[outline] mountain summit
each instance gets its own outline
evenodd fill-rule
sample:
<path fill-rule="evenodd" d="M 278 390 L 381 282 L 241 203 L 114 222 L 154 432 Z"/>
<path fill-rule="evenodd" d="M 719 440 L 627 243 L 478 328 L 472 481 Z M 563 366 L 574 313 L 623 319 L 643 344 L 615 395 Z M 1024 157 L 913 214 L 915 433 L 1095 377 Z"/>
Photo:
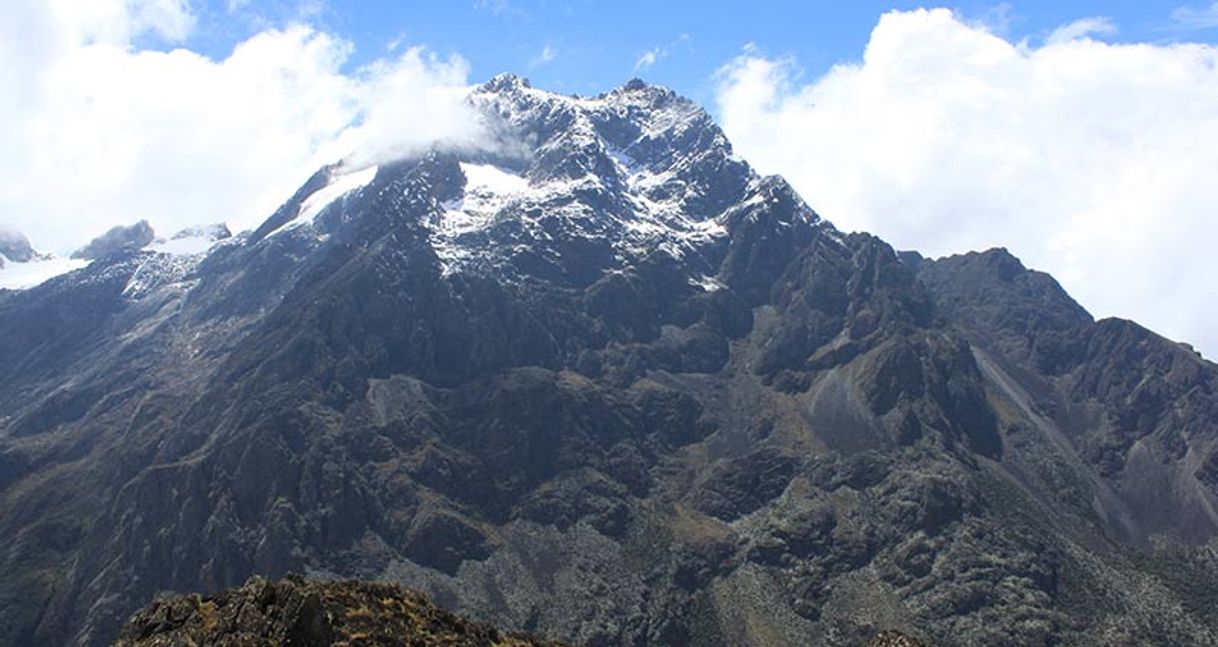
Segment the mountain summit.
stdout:
<path fill-rule="evenodd" d="M 582 644 L 859 644 L 888 628 L 938 644 L 1211 644 L 1218 629 L 1210 600 L 1218 584 L 1218 367 L 1128 321 L 1095 321 L 1054 282 L 1000 249 L 931 261 L 864 234 L 844 234 L 814 213 L 784 180 L 755 174 L 703 109 L 668 90 L 636 81 L 595 98 L 560 96 L 500 75 L 468 97 L 498 141 L 477 151 L 441 146 L 376 166 L 322 168 L 259 227 L 186 256 L 126 247 L 33 289 L 0 293 L 0 534 L 0 643 L 103 644 L 114 639 L 126 617 L 161 591 L 214 591 L 290 572 L 403 582 L 478 620 Z"/>

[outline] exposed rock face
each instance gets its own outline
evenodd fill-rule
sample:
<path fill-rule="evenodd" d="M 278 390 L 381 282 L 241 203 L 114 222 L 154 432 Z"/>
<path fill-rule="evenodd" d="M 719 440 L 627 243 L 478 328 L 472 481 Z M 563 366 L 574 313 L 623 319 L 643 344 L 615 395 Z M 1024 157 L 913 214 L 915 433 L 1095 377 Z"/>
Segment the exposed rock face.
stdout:
<path fill-rule="evenodd" d="M 879 634 L 868 643 L 866 647 L 927 647 L 924 643 L 910 636 L 894 631 L 884 631 Z"/>
<path fill-rule="evenodd" d="M 485 624 L 471 622 L 441 609 L 423 594 L 394 585 L 348 581 L 319 582 L 290 577 L 277 583 L 254 577 L 241 588 L 206 597 L 196 595 L 158 600 L 134 616 L 124 628 L 115 647 L 164 647 L 182 645 L 282 646 L 319 647 L 354 644 L 474 647 L 526 647 L 558 644 L 518 634 L 507 634 Z"/>
<path fill-rule="evenodd" d="M 0 255 L 11 262 L 28 262 L 36 256 L 28 239 L 22 233 L 0 227 Z M 3 259 L 0 259 L 0 267 L 2 267 Z"/>
<path fill-rule="evenodd" d="M 323 168 L 256 231 L 183 258 L 147 251 L 105 256 L 78 273 L 0 299 L 0 530 L 0 643 L 100 645 L 116 637 L 121 621 L 160 590 L 211 591 L 293 571 L 404 582 L 479 620 L 584 644 L 862 644 L 888 627 L 941 644 L 1210 644 L 1216 632 L 1218 469 L 1218 367 L 1128 321 L 1094 321 L 1051 281 L 1000 251 L 932 261 L 897 253 L 872 235 L 838 233 L 779 178 L 756 176 L 703 111 L 667 90 L 636 83 L 596 98 L 559 97 L 500 76 L 469 98 L 514 143 L 493 154 L 436 150 L 374 169 Z"/>
<path fill-rule="evenodd" d="M 143 220 L 129 226 L 118 226 L 97 237 L 85 246 L 72 253 L 70 258 L 95 260 L 116 254 L 138 250 L 153 242 L 155 235 L 153 228 L 147 221 Z"/>
<path fill-rule="evenodd" d="M 1068 442 L 1074 457 L 1095 472 L 1091 484 L 1073 483 L 1057 496 L 1097 497 L 1108 529 L 1128 542 L 1144 546 L 1160 534 L 1202 544 L 1218 533 L 1218 516 L 1211 503 L 1217 491 L 1207 479 L 1206 465 L 1218 463 L 1218 447 L 1210 444 L 1218 433 L 1218 373 L 1189 347 L 1172 343 L 1129 321 L 1110 319 L 1095 322 L 1046 275 L 1028 271 L 1003 249 L 954 257 L 923 265 L 919 275 L 940 299 L 941 308 L 971 343 L 998 387 L 1029 413 L 1025 420 L 1007 423 L 1016 438 L 1031 430 L 1033 437 L 1017 439 L 1028 447 L 1034 471 L 1056 469 L 1040 463 L 1045 457 L 1043 439 Z"/>

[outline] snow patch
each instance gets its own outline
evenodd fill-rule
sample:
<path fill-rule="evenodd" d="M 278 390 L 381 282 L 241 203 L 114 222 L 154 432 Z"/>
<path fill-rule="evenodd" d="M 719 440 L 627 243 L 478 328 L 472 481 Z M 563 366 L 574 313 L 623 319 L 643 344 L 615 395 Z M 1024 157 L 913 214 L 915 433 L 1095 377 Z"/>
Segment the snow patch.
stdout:
<path fill-rule="evenodd" d="M 526 178 L 513 174 L 493 165 L 460 163 L 461 170 L 467 180 L 463 198 L 442 204 L 444 210 L 438 228 L 443 235 L 456 236 L 483 228 L 491 221 L 494 215 L 510 202 L 528 191 L 529 184 Z"/>
<path fill-rule="evenodd" d="M 179 284 L 187 277 L 202 260 L 201 255 L 171 254 L 147 255 L 128 280 L 123 292 L 124 297 L 137 299 L 164 285 Z"/>
<path fill-rule="evenodd" d="M 694 286 L 702 288 L 705 292 L 715 292 L 724 288 L 724 284 L 713 277 L 705 274 L 704 276 L 696 278 L 690 278 L 689 283 Z"/>
<path fill-rule="evenodd" d="M 205 253 L 218 241 L 211 236 L 207 235 L 200 235 L 157 241 L 144 248 L 150 251 L 177 256 L 192 256 Z"/>
<path fill-rule="evenodd" d="M 23 290 L 35 287 L 53 278 L 87 266 L 92 261 L 84 259 L 76 259 L 51 257 L 33 260 L 24 263 L 8 262 L 0 270 L 0 289 L 15 290 Z"/>
<path fill-rule="evenodd" d="M 606 150 L 611 159 L 614 161 L 621 174 L 628 178 L 633 178 L 636 176 L 645 174 L 647 169 L 624 151 L 609 145 Z"/>
<path fill-rule="evenodd" d="M 215 225 L 197 226 L 181 230 L 170 239 L 159 238 L 143 248 L 143 250 L 165 255 L 187 257 L 200 256 L 207 253 L 220 242 L 233 239 L 225 224 L 213 224 Z"/>
<path fill-rule="evenodd" d="M 325 208 L 337 200 L 351 193 L 368 185 L 375 177 L 379 167 L 373 165 L 365 168 L 332 176 L 328 184 L 314 192 L 302 201 L 297 216 L 274 231 L 270 235 L 311 223 Z"/>
<path fill-rule="evenodd" d="M 460 167 L 467 180 L 466 193 L 473 191 L 502 195 L 508 195 L 521 193 L 528 189 L 528 179 L 509 172 L 489 164 L 477 164 L 461 163 Z"/>

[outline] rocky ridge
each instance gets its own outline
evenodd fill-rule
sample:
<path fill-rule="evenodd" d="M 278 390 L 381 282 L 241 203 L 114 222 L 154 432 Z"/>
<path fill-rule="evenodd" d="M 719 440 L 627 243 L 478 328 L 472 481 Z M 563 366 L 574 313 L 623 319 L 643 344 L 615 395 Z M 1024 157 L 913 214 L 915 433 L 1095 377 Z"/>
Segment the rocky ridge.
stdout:
<path fill-rule="evenodd" d="M 524 635 L 503 633 L 492 627 L 458 617 L 439 608 L 423 594 L 394 585 L 348 581 L 319 582 L 290 577 L 274 583 L 255 577 L 240 588 L 205 597 L 199 595 L 160 599 L 128 620 L 114 647 L 159 647 L 175 645 L 289 646 L 368 645 L 449 645 L 455 647 L 560 647 L 559 643 L 546 641 Z"/>

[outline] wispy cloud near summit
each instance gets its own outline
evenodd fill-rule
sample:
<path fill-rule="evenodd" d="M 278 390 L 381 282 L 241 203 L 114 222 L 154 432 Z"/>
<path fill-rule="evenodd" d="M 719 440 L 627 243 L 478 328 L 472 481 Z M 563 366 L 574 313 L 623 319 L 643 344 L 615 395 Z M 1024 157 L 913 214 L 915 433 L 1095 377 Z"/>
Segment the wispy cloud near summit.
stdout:
<path fill-rule="evenodd" d="M 76 3 L 17 0 L 2 23 L 9 38 L 0 39 L 0 225 L 23 230 L 39 247 L 67 251 L 114 225 L 148 219 L 162 233 L 195 224 L 225 221 L 238 230 L 258 223 L 319 166 L 354 153 L 352 159 L 373 160 L 415 149 L 443 139 L 467 146 L 481 134 L 475 118 L 464 103 L 469 67 L 458 55 L 440 58 L 417 46 L 351 69 L 352 44 L 308 25 L 264 30 L 241 42 L 226 57 L 214 59 L 183 49 L 166 52 L 140 49 L 133 44 L 144 33 L 171 40 L 186 36 L 195 18 L 182 0 L 95 0 L 83 7 Z"/>

